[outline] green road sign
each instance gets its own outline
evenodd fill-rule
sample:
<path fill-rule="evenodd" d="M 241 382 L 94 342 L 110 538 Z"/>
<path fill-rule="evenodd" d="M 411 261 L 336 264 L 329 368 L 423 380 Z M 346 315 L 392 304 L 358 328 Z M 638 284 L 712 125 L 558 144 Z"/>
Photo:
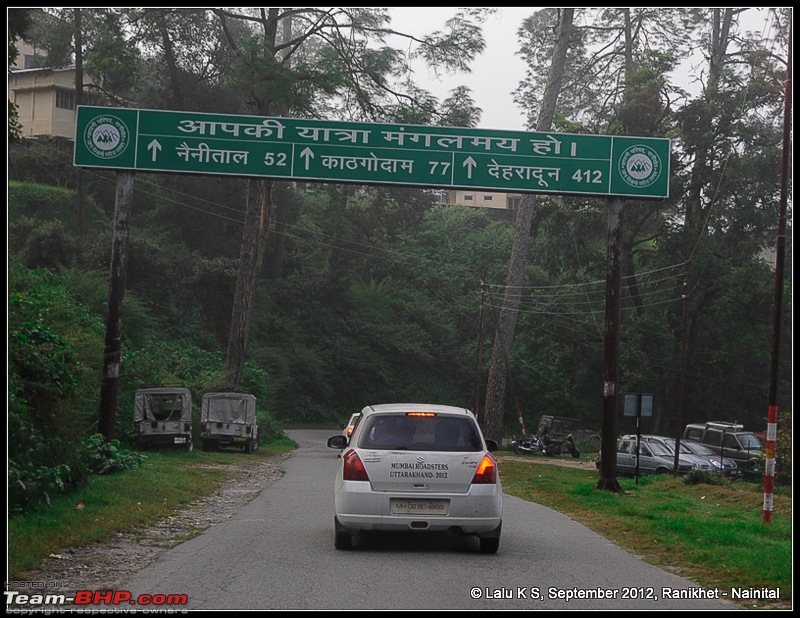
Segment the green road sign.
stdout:
<path fill-rule="evenodd" d="M 75 166 L 147 171 L 276 178 L 303 181 L 351 182 L 361 184 L 384 184 L 451 189 L 480 189 L 492 191 L 595 195 L 661 199 L 668 197 L 670 143 L 669 139 L 470 129 L 464 128 L 306 120 L 302 119 L 78 106 L 74 161 Z"/>

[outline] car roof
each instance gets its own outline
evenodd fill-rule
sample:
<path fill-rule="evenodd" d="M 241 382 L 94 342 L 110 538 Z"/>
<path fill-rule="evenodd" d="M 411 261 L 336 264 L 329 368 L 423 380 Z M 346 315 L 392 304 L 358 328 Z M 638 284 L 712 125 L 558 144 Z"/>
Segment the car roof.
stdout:
<path fill-rule="evenodd" d="M 425 412 L 430 412 L 468 416 L 472 416 L 472 412 L 465 408 L 439 404 L 413 403 L 393 403 L 389 404 L 379 404 L 366 406 L 362 411 L 362 414 L 386 413 Z"/>

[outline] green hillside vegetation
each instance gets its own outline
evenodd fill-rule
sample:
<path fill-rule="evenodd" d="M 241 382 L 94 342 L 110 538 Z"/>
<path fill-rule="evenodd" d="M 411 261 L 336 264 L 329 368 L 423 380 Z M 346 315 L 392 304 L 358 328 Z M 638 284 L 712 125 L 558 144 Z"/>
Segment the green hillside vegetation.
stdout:
<path fill-rule="evenodd" d="M 116 173 L 74 167 L 72 140 L 32 138 L 10 99 L 8 172 L 9 414 L 9 495 L 12 514 L 26 512 L 83 483 L 97 458 L 131 466 L 133 395 L 145 386 L 186 386 L 198 404 L 203 393 L 233 384 L 256 395 L 266 442 L 276 437 L 281 423 L 341 423 L 367 403 L 424 399 L 473 408 L 493 435 L 518 433 L 518 414 L 533 429 L 544 414 L 578 417 L 590 430 L 600 430 L 604 389 L 609 206 L 604 197 L 537 195 L 533 211 L 443 206 L 421 189 L 286 182 L 193 174 L 137 174 L 133 186 L 113 453 L 96 441 L 109 288 Z M 777 394 L 782 433 L 791 431 L 791 267 L 783 275 L 778 368 L 772 372 L 775 265 L 767 254 L 775 245 L 781 199 L 782 142 L 790 8 L 769 9 L 770 36 L 747 30 L 739 14 L 753 9 L 533 9 L 515 34 L 525 71 L 513 96 L 531 129 L 547 116 L 547 131 L 671 138 L 669 198 L 655 201 L 627 199 L 620 231 L 621 299 L 619 391 L 654 394 L 654 413 L 642 432 L 672 434 L 678 422 L 737 421 L 754 431 L 765 431 L 771 386 Z M 481 127 L 481 111 L 467 87 L 456 88 L 441 101 L 416 80 L 412 57 L 439 73 L 467 71 L 486 45 L 481 24 L 495 9 L 456 9 L 443 29 L 422 37 L 393 29 L 388 8 L 162 9 L 109 8 L 10 9 L 9 54 L 14 59 L 21 39 L 36 47 L 40 67 L 84 67 L 86 96 L 99 105 L 209 113 L 383 122 L 441 127 Z M 699 40 L 710 63 L 696 70 L 709 81 L 696 96 L 674 83 L 675 67 L 695 56 Z M 791 439 L 779 441 L 779 483 L 790 481 Z M 572 22 L 565 62 L 552 62 L 568 41 L 556 34 Z M 557 102 L 546 91 L 551 71 L 559 82 Z M 636 431 L 631 418 L 620 418 L 619 433 Z"/>
<path fill-rule="evenodd" d="M 279 436 L 276 423 L 339 423 L 369 402 L 427 399 L 478 408 L 487 357 L 476 375 L 480 349 L 489 347 L 498 303 L 483 281 L 502 281 L 513 232 L 511 221 L 503 211 L 436 205 L 421 191 L 314 185 L 284 196 L 292 210 L 291 225 L 284 228 L 285 252 L 280 273 L 266 267 L 259 292 L 241 388 L 256 395 L 266 442 Z M 90 176 L 91 230 L 82 237 L 75 232 L 76 195 L 71 189 L 32 182 L 9 182 L 9 468 L 11 513 L 20 512 L 83 483 L 87 479 L 86 441 L 96 432 L 107 304 L 113 174 Z M 193 179 L 197 187 L 187 195 L 187 180 L 142 176 L 136 180 L 115 437 L 121 450 L 133 448 L 133 394 L 138 387 L 183 385 L 192 391 L 197 422 L 200 396 L 223 385 L 223 355 L 238 249 L 238 227 L 209 210 L 196 214 L 197 193 L 222 199 L 215 179 Z M 574 330 L 572 317 L 538 318 L 539 311 L 526 311 L 520 322 L 518 345 L 511 356 L 512 378 L 506 423 L 508 434 L 515 433 L 518 406 L 533 427 L 541 413 L 567 412 L 599 430 L 598 400 L 591 395 L 602 371 L 601 334 L 585 338 Z M 670 340 L 661 315 L 648 314 L 631 317 L 626 333 L 625 359 L 643 359 L 624 379 L 655 383 L 677 356 L 667 356 L 648 368 L 648 358 L 658 340 Z M 719 337 L 729 336 L 731 348 L 750 346 L 753 358 L 766 357 L 769 346 L 749 329 L 737 329 L 732 322 L 758 319 L 766 326 L 768 316 L 753 310 L 738 318 L 724 305 L 709 310 L 717 315 Z M 61 152 L 46 142 L 26 149 L 20 159 L 28 170 L 47 169 L 47 177 L 67 185 L 73 173 Z M 529 266 L 532 281 L 562 280 L 576 276 L 567 260 L 561 270 L 551 263 L 554 241 L 547 229 L 535 240 L 542 250 Z M 738 277 L 759 278 L 766 272 L 755 262 L 737 271 Z M 601 244 L 595 244 L 593 271 L 602 270 Z M 707 383 L 714 397 L 722 397 L 726 383 Z M 554 312 L 563 304 L 556 285 L 549 309 Z"/>

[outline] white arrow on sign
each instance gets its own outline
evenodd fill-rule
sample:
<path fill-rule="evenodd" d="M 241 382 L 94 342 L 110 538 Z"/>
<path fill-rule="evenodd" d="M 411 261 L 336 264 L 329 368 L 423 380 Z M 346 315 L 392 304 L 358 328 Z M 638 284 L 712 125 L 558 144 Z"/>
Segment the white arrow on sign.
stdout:
<path fill-rule="evenodd" d="M 157 158 L 157 152 L 161 150 L 162 148 L 159 142 L 155 139 L 149 143 L 147 147 L 148 150 L 151 150 L 152 157 L 152 161 L 155 162 Z"/>
<path fill-rule="evenodd" d="M 470 156 L 464 160 L 463 166 L 468 168 L 467 171 L 467 178 L 470 179 L 472 178 L 472 173 L 473 169 L 477 166 L 477 162 Z"/>
<path fill-rule="evenodd" d="M 308 172 L 310 165 L 310 160 L 314 158 L 313 151 L 308 147 L 300 152 L 301 157 L 305 159 L 305 168 Z"/>

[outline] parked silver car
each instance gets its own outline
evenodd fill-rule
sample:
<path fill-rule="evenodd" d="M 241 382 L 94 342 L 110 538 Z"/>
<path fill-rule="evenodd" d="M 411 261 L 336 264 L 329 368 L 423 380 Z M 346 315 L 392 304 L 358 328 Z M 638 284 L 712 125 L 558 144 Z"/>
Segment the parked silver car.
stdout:
<path fill-rule="evenodd" d="M 735 460 L 728 457 L 723 457 L 715 452 L 707 446 L 695 440 L 682 438 L 680 443 L 682 453 L 684 448 L 696 455 L 708 458 L 711 466 L 714 471 L 728 476 L 739 476 L 740 470 Z"/>
<path fill-rule="evenodd" d="M 639 446 L 638 475 L 653 474 L 666 474 L 671 473 L 674 467 L 674 452 L 659 442 L 641 439 Z M 637 439 L 636 435 L 627 435 L 618 440 L 616 470 L 618 474 L 635 475 L 637 471 L 637 455 L 636 451 Z M 687 474 L 690 470 L 699 468 L 698 460 L 688 459 L 686 455 L 679 455 L 678 474 Z"/>
<path fill-rule="evenodd" d="M 697 469 L 706 470 L 715 473 L 723 473 L 730 476 L 738 474 L 738 466 L 732 458 L 723 458 L 707 447 L 696 441 L 683 438 L 680 443 L 681 458 L 695 463 Z M 665 446 L 674 456 L 675 448 L 675 439 L 670 437 L 650 434 L 644 434 L 640 436 L 641 440 L 651 442 L 657 442 Z M 625 436 L 629 438 L 636 436 Z"/>
<path fill-rule="evenodd" d="M 681 458 L 694 464 L 694 467 L 698 469 L 712 471 L 712 466 L 707 457 L 701 456 L 694 453 L 681 443 Z M 674 462 L 675 440 L 671 437 L 649 434 L 641 434 L 640 439 L 649 443 L 656 442 L 667 448 L 673 457 Z M 629 435 L 623 437 L 636 439 L 636 435 Z"/>

